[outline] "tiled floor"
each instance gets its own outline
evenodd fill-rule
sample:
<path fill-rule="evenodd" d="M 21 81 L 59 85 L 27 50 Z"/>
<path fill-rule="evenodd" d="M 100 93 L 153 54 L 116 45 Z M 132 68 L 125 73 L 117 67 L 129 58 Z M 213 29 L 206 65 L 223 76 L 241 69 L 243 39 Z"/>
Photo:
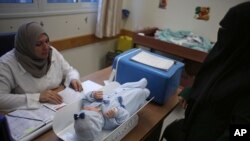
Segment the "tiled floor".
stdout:
<path fill-rule="evenodd" d="M 168 115 L 166 119 L 164 121 L 161 133 L 161 136 L 166 126 L 168 125 L 173 121 L 177 119 L 183 118 L 184 116 L 184 109 L 182 107 L 178 106 L 169 114 L 171 115 Z"/>

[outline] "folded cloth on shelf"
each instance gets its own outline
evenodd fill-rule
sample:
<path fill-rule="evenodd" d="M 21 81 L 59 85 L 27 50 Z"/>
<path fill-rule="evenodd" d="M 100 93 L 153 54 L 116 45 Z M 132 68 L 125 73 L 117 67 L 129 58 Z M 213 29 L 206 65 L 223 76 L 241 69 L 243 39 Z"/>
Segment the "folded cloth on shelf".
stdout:
<path fill-rule="evenodd" d="M 165 41 L 176 44 L 193 49 L 205 52 L 209 52 L 212 48 L 214 44 L 209 40 L 206 38 L 193 33 L 190 31 L 186 31 L 182 30 L 178 31 L 173 31 L 170 29 L 165 29 L 161 30 L 157 30 L 155 33 L 155 38 L 159 39 L 160 40 Z"/>

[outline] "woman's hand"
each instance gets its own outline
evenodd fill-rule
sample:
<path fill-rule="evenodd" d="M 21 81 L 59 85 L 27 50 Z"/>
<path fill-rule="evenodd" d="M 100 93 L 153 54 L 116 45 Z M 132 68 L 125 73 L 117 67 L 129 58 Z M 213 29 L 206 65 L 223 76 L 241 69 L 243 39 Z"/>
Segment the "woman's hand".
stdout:
<path fill-rule="evenodd" d="M 58 93 L 59 92 L 65 89 L 65 86 L 61 85 L 60 86 L 53 89 L 52 90 Z"/>
<path fill-rule="evenodd" d="M 83 89 L 80 81 L 75 79 L 74 78 L 71 82 L 71 86 L 75 91 L 79 91 L 79 92 L 83 91 Z"/>
<path fill-rule="evenodd" d="M 182 108 L 186 109 L 188 104 L 187 103 L 186 98 L 185 100 L 182 96 L 178 96 L 179 103 Z"/>
<path fill-rule="evenodd" d="M 58 89 L 52 90 L 48 90 L 44 91 L 41 93 L 40 94 L 39 101 L 41 102 L 45 102 L 53 104 L 61 104 L 63 101 L 62 97 L 59 95 L 58 94 L 58 93 L 60 90 L 59 86 Z"/>

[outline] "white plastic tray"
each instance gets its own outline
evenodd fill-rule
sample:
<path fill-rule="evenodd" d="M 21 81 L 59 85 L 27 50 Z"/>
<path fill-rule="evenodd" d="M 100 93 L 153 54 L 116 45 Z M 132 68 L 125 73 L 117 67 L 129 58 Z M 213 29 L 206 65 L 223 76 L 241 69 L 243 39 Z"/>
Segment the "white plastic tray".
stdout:
<path fill-rule="evenodd" d="M 53 129 L 56 135 L 61 139 L 65 141 L 78 141 L 77 135 L 75 134 L 74 125 L 74 120 L 73 116 L 75 112 L 76 113 L 80 111 L 81 103 L 81 101 L 76 101 L 76 102 L 69 105 L 64 108 L 60 109 L 56 114 L 53 123 Z M 148 101 L 136 112 L 125 122 L 115 129 L 113 130 L 103 130 L 101 134 L 97 137 L 95 141 L 118 141 L 122 139 L 125 135 L 135 127 L 138 123 L 139 118 L 137 114 L 140 110 L 148 104 L 153 98 Z"/>

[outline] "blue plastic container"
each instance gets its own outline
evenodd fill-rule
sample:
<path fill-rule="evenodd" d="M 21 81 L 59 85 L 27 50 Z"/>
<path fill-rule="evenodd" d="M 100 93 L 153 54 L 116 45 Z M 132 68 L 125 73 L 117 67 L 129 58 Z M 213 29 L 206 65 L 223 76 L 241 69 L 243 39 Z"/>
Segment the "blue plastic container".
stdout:
<path fill-rule="evenodd" d="M 142 78 L 147 78 L 148 82 L 147 88 L 150 90 L 150 94 L 149 98 L 150 98 L 154 97 L 153 101 L 161 105 L 165 103 L 171 95 L 173 95 L 178 87 L 180 83 L 181 75 L 184 65 L 183 63 L 175 60 L 175 62 L 173 66 L 169 69 L 168 70 L 164 70 L 153 67 L 131 60 L 131 58 L 142 51 L 146 51 L 145 50 L 139 49 L 131 49 L 117 56 L 116 57 L 113 63 L 112 67 L 116 70 L 116 74 L 114 80 L 122 84 L 127 82 L 131 82 L 138 81 Z M 164 58 L 167 58 L 151 52 L 148 53 Z"/>

